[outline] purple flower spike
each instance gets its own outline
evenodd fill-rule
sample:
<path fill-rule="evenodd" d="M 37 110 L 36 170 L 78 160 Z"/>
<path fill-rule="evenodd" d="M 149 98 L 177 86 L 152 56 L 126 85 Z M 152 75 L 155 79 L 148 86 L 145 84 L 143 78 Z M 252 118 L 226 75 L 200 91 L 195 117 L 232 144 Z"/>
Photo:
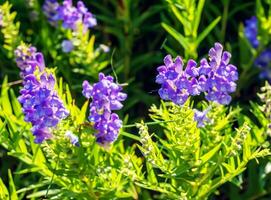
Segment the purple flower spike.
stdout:
<path fill-rule="evenodd" d="M 266 49 L 261 53 L 255 61 L 255 63 L 254 63 L 260 70 L 259 78 L 262 79 L 269 80 L 267 81 L 271 82 L 271 72 L 270 68 L 271 64 L 271 51 L 270 49 Z"/>
<path fill-rule="evenodd" d="M 55 0 L 46 0 L 43 5 L 42 8 L 45 15 L 48 19 L 49 23 L 53 26 L 57 26 L 58 22 L 58 15 L 59 3 Z"/>
<path fill-rule="evenodd" d="M 33 127 L 32 130 L 33 134 L 35 137 L 35 138 L 34 142 L 38 144 L 42 143 L 44 140 L 48 140 L 48 139 L 52 138 L 52 134 L 50 132 L 48 128 L 39 128 Z"/>
<path fill-rule="evenodd" d="M 60 5 L 58 4 L 56 0 L 46 0 L 43 6 L 43 11 L 45 15 L 50 23 L 51 24 L 55 26 L 57 25 L 58 21 L 62 22 L 62 24 L 63 28 L 68 29 L 75 31 L 78 29 L 78 24 L 82 24 L 84 27 L 84 31 L 97 25 L 97 21 L 93 14 L 89 12 L 82 1 L 78 1 L 77 3 L 77 7 L 73 6 L 72 1 L 73 0 L 64 0 L 62 4 Z"/>
<path fill-rule="evenodd" d="M 190 95 L 199 95 L 201 91 L 201 88 L 196 77 L 200 74 L 197 67 L 197 63 L 193 60 L 189 60 L 184 71 L 183 68 L 183 63 L 182 58 L 178 56 L 174 61 L 170 55 L 167 55 L 164 59 L 164 65 L 157 68 L 158 73 L 159 73 L 156 77 L 156 83 L 161 84 L 161 87 L 158 92 L 161 98 L 165 100 L 169 100 L 174 102 L 175 104 L 182 105 L 184 104 Z"/>
<path fill-rule="evenodd" d="M 251 44 L 253 48 L 257 48 L 259 46 L 259 42 L 257 38 L 258 30 L 258 26 L 257 28 L 258 21 L 256 17 L 257 16 L 254 16 L 249 19 L 245 21 L 245 28 L 244 33 L 245 31 L 245 36 L 246 36 L 248 40 Z"/>
<path fill-rule="evenodd" d="M 59 122 L 67 117 L 69 113 L 64 106 L 62 102 L 54 88 L 55 86 L 55 79 L 53 75 L 46 72 L 44 61 L 43 54 L 37 51 L 35 47 L 29 46 L 23 44 L 18 47 L 15 51 L 15 56 L 17 65 L 21 70 L 21 76 L 23 79 L 23 87 L 20 91 L 21 95 L 17 98 L 22 105 L 24 116 L 25 121 L 32 123 L 32 132 L 35 137 L 35 143 L 41 143 L 45 140 L 50 139 L 52 136 L 51 132 L 53 128 L 57 126 Z"/>
<path fill-rule="evenodd" d="M 102 72 L 99 75 L 99 81 L 91 86 L 87 81 L 83 81 L 83 90 L 82 92 L 85 97 L 89 99 L 89 98 L 93 99 L 90 105 L 90 110 L 89 121 L 94 122 L 94 128 L 99 132 L 95 135 L 98 143 L 103 144 L 111 143 L 116 140 L 119 130 L 122 126 L 122 122 L 119 118 L 117 114 L 113 113 L 112 114 L 112 110 L 120 110 L 123 106 L 121 102 L 127 98 L 126 94 L 122 92 L 122 87 L 117 84 L 113 82 L 114 80 L 112 76 L 105 76 Z"/>
<path fill-rule="evenodd" d="M 206 59 L 202 59 L 200 63 L 201 63 L 199 71 L 203 75 L 199 78 L 199 82 L 202 87 L 202 91 L 207 93 L 205 98 L 209 101 L 215 101 L 221 104 L 226 105 L 230 103 L 231 99 L 232 98 L 228 95 L 236 90 L 236 83 L 234 82 L 238 80 L 238 75 L 237 68 L 233 65 L 229 63 L 231 56 L 229 52 L 223 50 L 223 46 L 216 42 L 214 47 L 210 49 L 209 54 L 209 64 Z"/>
<path fill-rule="evenodd" d="M 270 66 L 271 64 L 271 50 L 269 49 L 267 49 L 261 53 L 257 58 L 255 61 L 255 65 L 260 68 L 266 68 Z"/>
<path fill-rule="evenodd" d="M 33 74 L 36 69 L 40 69 L 39 70 L 41 73 L 43 71 L 45 67 L 43 55 L 43 54 L 36 51 L 38 50 L 34 47 L 25 45 L 26 44 L 21 44 L 23 45 L 18 46 L 14 53 L 15 53 L 15 60 L 17 64 L 17 66 L 21 69 L 21 73 L 20 74 L 22 78 L 30 74 Z"/>
<path fill-rule="evenodd" d="M 200 67 L 197 67 L 197 63 L 193 60 L 189 60 L 184 71 L 182 58 L 178 57 L 173 61 L 172 57 L 168 54 L 164 59 L 164 65 L 157 68 L 158 74 L 156 77 L 156 83 L 161 84 L 161 88 L 157 91 L 163 100 L 169 100 L 179 105 L 183 105 L 185 103 L 189 96 L 193 96 L 200 95 L 201 92 L 206 92 L 206 99 L 210 101 L 215 101 L 221 104 L 229 104 L 231 100 L 229 93 L 236 91 L 236 83 L 234 82 L 238 80 L 238 74 L 237 69 L 233 64 L 229 64 L 231 56 L 229 52 L 223 50 L 223 46 L 219 43 L 215 43 L 214 47 L 210 49 L 209 54 L 209 62 L 204 57 L 200 62 Z"/>
<path fill-rule="evenodd" d="M 83 86 L 83 90 L 82 93 L 87 99 L 91 98 L 93 88 L 89 83 L 89 82 L 85 80 L 82 85 Z"/>
<path fill-rule="evenodd" d="M 210 108 L 205 109 L 207 110 L 201 111 L 194 109 L 194 119 L 197 123 L 197 127 L 200 128 L 205 127 L 206 123 L 209 123 L 210 121 L 210 120 L 207 116 L 208 111 L 209 113 Z"/>
<path fill-rule="evenodd" d="M 55 80 L 52 74 L 48 74 L 45 72 L 43 72 L 38 79 L 34 74 L 30 74 L 24 77 L 23 85 L 25 86 L 20 91 L 21 95 L 18 99 L 21 104 L 23 108 L 23 112 L 25 116 L 25 121 L 31 122 L 33 127 L 32 130 L 33 134 L 36 136 L 35 143 L 41 143 L 45 140 L 51 138 L 51 128 L 56 127 L 59 122 L 67 117 L 69 113 L 65 108 L 62 102 L 54 89 Z"/>

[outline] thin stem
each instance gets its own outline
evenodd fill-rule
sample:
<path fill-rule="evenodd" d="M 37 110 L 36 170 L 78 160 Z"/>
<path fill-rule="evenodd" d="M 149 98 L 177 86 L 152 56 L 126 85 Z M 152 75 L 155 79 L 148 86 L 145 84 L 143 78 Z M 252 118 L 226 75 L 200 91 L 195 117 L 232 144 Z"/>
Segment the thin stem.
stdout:
<path fill-rule="evenodd" d="M 111 64 L 111 68 L 113 73 L 116 80 L 117 85 L 118 83 L 118 78 L 115 70 L 113 64 L 113 60 L 116 49 L 117 48 L 114 48 L 112 53 L 110 61 Z"/>
<path fill-rule="evenodd" d="M 47 196 L 53 182 L 54 176 L 55 176 L 55 172 L 57 168 L 60 158 L 60 151 L 58 154 L 56 165 L 54 169 L 52 177 L 49 185 L 46 192 L 45 197 L 46 199 L 47 197 Z"/>
<path fill-rule="evenodd" d="M 177 120 L 170 120 L 166 121 L 161 121 L 149 122 L 143 123 L 146 125 L 154 125 L 164 123 L 169 123 L 179 121 Z M 124 125 L 123 128 L 128 128 L 135 127 L 138 125 L 136 124 L 132 124 L 130 125 Z"/>
<path fill-rule="evenodd" d="M 19 84 L 23 82 L 22 80 L 19 80 L 15 81 L 7 83 L 7 86 L 11 86 Z M 0 88 L 4 86 L 2 85 L 0 85 Z"/>
<path fill-rule="evenodd" d="M 230 0 L 226 0 L 224 7 L 222 20 L 221 35 L 221 42 L 224 43 L 226 31 L 227 24 L 228 12 L 229 8 Z"/>

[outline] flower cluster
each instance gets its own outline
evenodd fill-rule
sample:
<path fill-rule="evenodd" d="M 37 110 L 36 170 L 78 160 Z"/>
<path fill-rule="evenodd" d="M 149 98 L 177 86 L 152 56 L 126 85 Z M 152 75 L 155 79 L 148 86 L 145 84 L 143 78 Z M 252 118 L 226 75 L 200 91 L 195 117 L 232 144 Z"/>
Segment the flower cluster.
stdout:
<path fill-rule="evenodd" d="M 43 11 L 48 20 L 51 25 L 56 26 L 57 26 L 58 22 L 58 9 L 60 5 L 59 4 L 57 1 L 58 0 L 46 0 L 43 5 Z"/>
<path fill-rule="evenodd" d="M 94 128 L 99 132 L 95 135 L 98 143 L 103 144 L 111 143 L 117 139 L 118 133 L 122 125 L 122 121 L 119 119 L 118 115 L 112 112 L 112 111 L 121 109 L 123 106 L 121 102 L 127 98 L 126 94 L 122 92 L 122 87 L 117 84 L 113 82 L 114 80 L 112 76 L 105 76 L 102 72 L 99 75 L 99 82 L 92 85 L 92 86 L 86 81 L 83 82 L 83 94 L 86 98 L 90 99 L 91 97 L 92 101 L 90 105 L 90 110 L 89 121 L 94 122 Z"/>
<path fill-rule="evenodd" d="M 53 25 L 57 25 L 58 21 L 61 21 L 62 23 L 63 28 L 68 29 L 75 30 L 79 27 L 78 26 L 79 23 L 83 24 L 85 30 L 86 30 L 93 27 L 97 25 L 97 21 L 93 14 L 89 12 L 82 1 L 78 1 L 77 3 L 77 7 L 73 7 L 72 0 L 64 0 L 61 6 L 56 0 L 46 0 L 43 6 L 43 10 L 50 23 Z"/>
<path fill-rule="evenodd" d="M 260 70 L 259 78 L 268 80 L 270 83 L 271 79 L 271 70 L 269 67 L 271 60 L 271 50 L 269 49 L 265 49 L 264 51 L 259 54 L 254 63 Z M 258 30 L 258 21 L 255 15 L 249 19 L 245 21 L 245 35 L 251 44 L 253 48 L 258 48 L 259 44 L 259 42 L 257 38 Z"/>
<path fill-rule="evenodd" d="M 21 96 L 18 98 L 20 103 L 23 105 L 23 112 L 25 115 L 25 121 L 32 123 L 32 133 L 36 136 L 35 141 L 36 143 L 40 143 L 47 139 L 51 138 L 50 128 L 55 127 L 60 121 L 68 116 L 68 112 L 65 108 L 62 102 L 54 89 L 55 79 L 52 74 L 48 74 L 44 72 L 38 78 L 34 74 L 30 74 L 24 77 L 23 83 L 24 87 L 20 91 Z"/>
<path fill-rule="evenodd" d="M 20 91 L 21 96 L 18 98 L 23 108 L 23 112 L 25 116 L 25 121 L 31 122 L 33 135 L 36 135 L 35 142 L 40 143 L 47 139 L 51 138 L 51 128 L 56 127 L 60 121 L 68 116 L 68 112 L 65 108 L 57 93 L 54 89 L 55 83 L 55 79 L 53 75 L 46 72 L 43 57 L 43 55 L 37 51 L 35 47 L 29 47 L 23 44 L 15 50 L 16 62 L 18 66 L 21 70 L 21 75 L 23 79 L 23 87 Z"/>
<path fill-rule="evenodd" d="M 245 21 L 245 31 L 244 29 L 245 35 L 253 47 L 256 48 L 259 46 L 259 42 L 257 38 L 258 30 L 257 26 L 258 22 L 257 18 L 255 17 L 257 16 L 252 16 L 251 18 Z"/>
<path fill-rule="evenodd" d="M 187 99 L 189 95 L 196 95 L 200 94 L 201 90 L 199 86 L 197 77 L 198 75 L 198 71 L 196 68 L 197 63 L 193 60 L 189 60 L 187 66 L 185 70 L 183 70 L 183 63 L 182 58 L 178 56 L 173 63 L 172 57 L 168 54 L 164 59 L 164 63 L 165 65 L 158 67 L 157 71 L 160 72 L 156 78 L 156 82 L 162 85 L 158 92 L 161 98 L 165 100 L 170 100 L 177 104 L 184 104 Z"/>
<path fill-rule="evenodd" d="M 206 99 L 210 101 L 215 101 L 221 104 L 229 104 L 231 100 L 229 93 L 233 93 L 236 89 L 236 85 L 235 81 L 238 79 L 238 75 L 237 68 L 229 63 L 231 56 L 230 52 L 223 51 L 222 44 L 216 43 L 214 47 L 210 49 L 209 54 L 209 62 L 205 58 L 201 60 L 199 68 L 194 60 L 189 60 L 184 71 L 183 68 L 183 61 L 179 56 L 173 61 L 170 55 L 166 56 L 164 60 L 164 65 L 157 68 L 158 74 L 156 78 L 156 83 L 161 84 L 161 87 L 158 92 L 161 98 L 165 100 L 171 100 L 176 104 L 180 105 L 184 104 L 189 96 L 194 96 L 198 95 L 202 92 L 206 92 Z"/>
<path fill-rule="evenodd" d="M 215 101 L 221 104 L 226 105 L 230 103 L 231 97 L 228 93 L 233 93 L 236 89 L 236 83 L 234 82 L 238 80 L 238 75 L 237 68 L 233 65 L 229 63 L 231 55 L 228 51 L 223 51 L 223 47 L 220 43 L 215 43 L 214 47 L 210 49 L 209 54 L 209 63 L 205 58 L 200 61 L 200 67 L 199 72 L 202 77 L 201 85 L 204 89 L 207 94 L 205 96 L 208 101 Z"/>
<path fill-rule="evenodd" d="M 42 72 L 43 71 L 45 67 L 44 60 L 42 53 L 39 52 L 38 53 L 36 48 L 31 46 L 28 46 L 24 44 L 21 44 L 15 51 L 15 60 L 18 67 L 20 68 L 21 72 L 20 74 L 22 78 L 30 74 L 33 74 L 36 69 L 37 66 L 40 72 Z"/>

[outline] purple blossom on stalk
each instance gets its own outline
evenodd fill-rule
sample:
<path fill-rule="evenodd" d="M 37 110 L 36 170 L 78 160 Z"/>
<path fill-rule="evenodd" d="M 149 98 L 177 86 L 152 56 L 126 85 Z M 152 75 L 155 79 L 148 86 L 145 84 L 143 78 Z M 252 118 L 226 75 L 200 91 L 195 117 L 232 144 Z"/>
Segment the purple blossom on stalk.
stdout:
<path fill-rule="evenodd" d="M 173 61 L 171 56 L 169 55 L 164 58 L 164 65 L 160 66 L 157 70 L 159 74 L 156 77 L 156 83 L 161 84 L 161 87 L 158 92 L 161 98 L 165 100 L 170 100 L 176 104 L 181 105 L 185 103 L 189 96 L 194 96 L 198 95 L 202 92 L 206 92 L 206 99 L 210 101 L 215 101 L 221 104 L 229 104 L 232 96 L 228 95 L 236 90 L 236 84 L 235 82 L 238 78 L 238 74 L 237 69 L 234 65 L 228 64 L 232 55 L 228 52 L 223 50 L 223 46 L 216 42 L 214 47 L 210 49 L 209 54 L 209 62 L 205 58 L 201 60 L 200 67 L 197 67 L 197 63 L 193 60 L 188 60 L 185 70 L 183 70 L 183 61 L 179 56 Z"/>
<path fill-rule="evenodd" d="M 74 47 L 73 43 L 69 40 L 63 40 L 62 45 L 61 43 L 62 49 L 62 50 L 64 53 L 68 53 L 72 51 Z"/>
<path fill-rule="evenodd" d="M 55 90 L 54 91 L 55 80 L 54 76 L 45 72 L 41 72 L 43 73 L 38 77 L 33 74 L 30 74 L 24 77 L 23 84 L 24 87 L 20 91 L 21 96 L 18 99 L 21 104 L 23 108 L 23 112 L 25 116 L 25 122 L 31 122 L 33 135 L 36 137 L 35 140 L 36 143 L 41 143 L 46 140 L 52 137 L 51 132 L 51 128 L 56 127 L 59 122 L 67 117 L 69 113 L 64 106 L 63 103 L 58 96 Z"/>
<path fill-rule="evenodd" d="M 254 63 L 260 70 L 260 74 L 259 75 L 260 79 L 265 79 L 269 81 L 270 83 L 271 79 L 271 71 L 270 67 L 271 61 L 271 51 L 270 49 L 266 49 L 258 56 Z"/>
<path fill-rule="evenodd" d="M 54 0 L 46 0 L 43 6 L 43 10 L 48 19 L 50 23 L 54 25 L 55 24 L 59 21 L 62 21 L 62 24 L 63 28 L 68 29 L 76 30 L 78 27 L 78 23 L 79 23 L 83 24 L 84 28 L 84 30 L 86 30 L 93 27 L 97 25 L 97 21 L 93 14 L 89 12 L 82 1 L 78 1 L 77 3 L 77 7 L 73 6 L 72 1 L 73 0 L 67 0 L 63 1 L 62 5 L 60 5 Z"/>
<path fill-rule="evenodd" d="M 38 50 L 34 47 L 25 45 L 26 44 L 21 44 L 23 45 L 18 46 L 16 50 L 15 51 L 15 60 L 17 64 L 21 71 L 20 75 L 22 76 L 20 77 L 24 77 L 30 74 L 33 74 L 37 67 L 41 73 L 44 70 L 45 66 L 44 61 L 43 54 L 39 52 L 36 51 Z"/>
<path fill-rule="evenodd" d="M 65 136 L 70 140 L 71 144 L 76 146 L 80 146 L 78 136 L 74 135 L 71 131 L 66 131 Z"/>
<path fill-rule="evenodd" d="M 254 63 L 257 67 L 261 68 L 265 68 L 269 67 L 269 66 L 271 63 L 271 50 L 269 49 L 264 50 L 260 55 L 259 55 L 255 61 L 255 63 Z"/>
<path fill-rule="evenodd" d="M 244 29 L 245 35 L 253 47 L 256 48 L 259 46 L 259 42 L 257 38 L 258 30 L 257 26 L 258 22 L 258 21 L 256 16 L 252 16 L 251 18 L 245 21 L 245 31 Z"/>
<path fill-rule="evenodd" d="M 161 84 L 161 87 L 158 92 L 161 98 L 165 100 L 171 100 L 176 104 L 180 105 L 184 104 L 189 96 L 190 95 L 194 96 L 200 94 L 201 88 L 199 85 L 197 77 L 199 72 L 197 67 L 197 63 L 193 60 L 189 60 L 184 71 L 182 66 L 184 65 L 182 60 L 179 56 L 173 61 L 171 56 L 167 55 L 164 59 L 164 65 L 160 66 L 157 70 L 159 74 L 156 77 L 156 83 Z"/>
<path fill-rule="evenodd" d="M 237 68 L 233 65 L 229 63 L 231 56 L 229 52 L 223 50 L 223 46 L 219 43 L 215 43 L 214 47 L 210 49 L 209 54 L 209 63 L 205 58 L 201 60 L 200 65 L 199 74 L 202 78 L 201 84 L 202 90 L 207 93 L 205 97 L 209 101 L 215 101 L 221 104 L 226 105 L 230 103 L 231 99 L 230 93 L 234 92 L 236 89 L 236 83 L 234 82 L 238 80 L 238 75 Z"/>
<path fill-rule="evenodd" d="M 208 107 L 206 110 L 202 111 L 200 111 L 196 109 L 194 109 L 194 119 L 197 123 L 197 127 L 200 128 L 204 127 L 206 124 L 206 123 L 210 122 L 210 120 L 207 116 L 207 112 L 208 113 L 210 109 Z"/>
<path fill-rule="evenodd" d="M 120 127 L 121 129 L 122 122 L 119 118 L 117 114 L 111 112 L 114 110 L 120 110 L 123 106 L 121 102 L 127 98 L 126 94 L 122 92 L 122 87 L 119 85 L 113 82 L 114 80 L 112 76 L 105 76 L 102 72 L 99 75 L 99 81 L 91 86 L 87 81 L 83 81 L 83 90 L 82 92 L 85 97 L 89 99 L 89 98 L 93 99 L 90 105 L 90 110 L 89 121 L 94 122 L 94 128 L 99 132 L 95 135 L 97 139 L 97 143 L 104 144 L 110 143 L 116 140 Z"/>
<path fill-rule="evenodd" d="M 18 66 L 21 70 L 21 75 L 23 79 L 23 87 L 20 91 L 21 96 L 19 96 L 18 100 L 22 105 L 25 118 L 24 118 L 26 122 L 30 122 L 32 125 L 32 132 L 35 137 L 35 142 L 40 143 L 52 137 L 52 128 L 57 126 L 60 121 L 68 116 L 68 112 L 65 108 L 57 93 L 54 89 L 55 83 L 55 79 L 53 75 L 46 72 L 42 53 L 37 52 L 36 47 L 28 46 L 22 43 L 15 51 L 16 62 Z"/>
<path fill-rule="evenodd" d="M 43 5 L 42 8 L 45 15 L 48 19 L 49 23 L 54 26 L 57 26 L 58 18 L 58 10 L 60 5 L 59 4 L 57 1 L 58 0 L 46 0 Z"/>
<path fill-rule="evenodd" d="M 110 143 L 116 140 L 118 136 L 119 130 L 122 126 L 122 121 L 120 120 L 118 115 L 114 113 L 112 113 L 106 118 L 102 117 L 100 121 L 94 124 L 94 128 L 99 131 L 98 134 L 95 135 L 98 143 L 103 144 Z"/>

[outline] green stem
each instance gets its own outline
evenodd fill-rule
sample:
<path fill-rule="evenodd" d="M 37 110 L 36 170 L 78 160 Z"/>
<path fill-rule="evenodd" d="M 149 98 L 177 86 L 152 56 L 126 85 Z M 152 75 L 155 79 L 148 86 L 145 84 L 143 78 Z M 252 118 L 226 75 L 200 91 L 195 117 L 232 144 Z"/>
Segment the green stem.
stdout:
<path fill-rule="evenodd" d="M 146 125 L 155 125 L 163 123 L 167 123 L 179 121 L 177 120 L 169 120 L 167 121 L 161 121 L 149 122 L 143 123 Z M 123 128 L 126 128 L 137 127 L 137 124 L 133 124 L 129 125 L 124 125 Z"/>
<path fill-rule="evenodd" d="M 53 174 L 51 178 L 51 180 L 46 192 L 45 197 L 46 199 L 47 197 L 47 196 L 53 182 L 54 177 L 55 175 L 55 171 L 56 171 L 60 158 L 59 160 L 60 156 L 60 151 L 57 158 L 57 161 L 54 169 Z"/>
<path fill-rule="evenodd" d="M 227 25 L 227 21 L 229 8 L 230 0 L 226 0 L 226 2 L 224 6 L 223 14 L 222 19 L 221 35 L 221 42 L 224 43 L 225 39 L 226 29 Z"/>

